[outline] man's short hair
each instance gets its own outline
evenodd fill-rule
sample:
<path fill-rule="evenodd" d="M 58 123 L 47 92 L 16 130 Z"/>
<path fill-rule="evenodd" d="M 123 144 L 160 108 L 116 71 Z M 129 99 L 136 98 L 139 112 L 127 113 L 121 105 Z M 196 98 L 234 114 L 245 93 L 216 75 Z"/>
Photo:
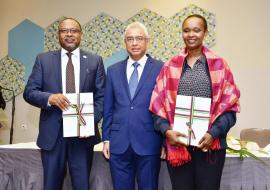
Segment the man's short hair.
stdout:
<path fill-rule="evenodd" d="M 64 22 L 66 20 L 72 20 L 76 22 L 79 26 L 79 27 L 82 32 L 82 28 L 81 25 L 78 20 L 75 19 L 70 17 L 66 17 L 68 18 L 63 18 L 63 19 L 59 21 L 58 29 L 59 31 L 59 28 L 63 21 Z"/>
<path fill-rule="evenodd" d="M 126 34 L 129 29 L 135 28 L 139 28 L 143 30 L 146 37 L 146 38 L 150 38 L 149 34 L 145 25 L 140 22 L 136 21 L 137 22 L 134 22 L 128 25 L 125 30 L 124 33 L 124 39 L 126 36 Z"/>

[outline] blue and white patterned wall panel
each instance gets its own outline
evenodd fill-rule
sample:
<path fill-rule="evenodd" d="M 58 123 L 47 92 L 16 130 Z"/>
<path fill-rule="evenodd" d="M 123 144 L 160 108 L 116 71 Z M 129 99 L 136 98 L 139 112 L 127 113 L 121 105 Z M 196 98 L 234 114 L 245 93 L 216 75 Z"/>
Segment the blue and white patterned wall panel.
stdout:
<path fill-rule="evenodd" d="M 20 94 L 23 90 L 25 85 L 24 82 L 25 71 L 25 67 L 23 64 L 16 60 L 8 56 L 6 56 L 0 60 L 0 84 L 1 86 L 14 91 L 15 95 L 16 95 Z M 10 100 L 12 97 L 12 91 L 2 90 L 3 96 L 6 101 Z"/>
<path fill-rule="evenodd" d="M 9 89 L 14 90 L 16 96 L 23 91 L 25 82 L 30 74 L 34 63 L 35 58 L 37 54 L 43 52 L 44 34 L 44 30 L 39 26 L 27 19 L 26 19 L 9 31 L 8 36 L 8 55 L 0 60 L 0 84 L 5 88 Z M 10 100 L 12 97 L 12 92 L 6 90 L 2 90 L 5 100 Z"/>
<path fill-rule="evenodd" d="M 148 52 L 151 56 L 156 58 L 157 59 L 165 61 L 168 57 L 168 53 L 170 55 L 171 48 L 167 43 L 170 39 L 167 32 L 169 23 L 168 24 L 168 19 L 162 16 L 161 16 L 154 12 L 147 9 L 144 9 L 129 19 L 127 20 L 126 25 L 136 21 L 138 21 L 142 23 L 146 26 L 150 36 L 150 46 Z"/>
<path fill-rule="evenodd" d="M 44 34 L 44 29 L 27 19 L 26 19 L 9 31 L 8 38 L 8 55 L 24 64 L 26 68 L 24 78 L 26 79 L 28 78 L 30 74 L 37 54 L 43 52 Z"/>
<path fill-rule="evenodd" d="M 103 13 L 91 19 L 88 23 L 86 23 L 83 27 L 83 34 L 82 43 L 81 45 L 84 50 L 96 53 L 100 55 L 105 58 L 106 58 L 110 57 L 113 53 L 119 51 L 122 47 L 123 49 L 123 29 L 124 31 L 123 23 L 117 19 L 107 15 Z"/>
<path fill-rule="evenodd" d="M 58 37 L 58 29 L 59 21 L 67 17 L 64 16 L 59 18 L 47 27 L 45 29 L 45 34 L 44 49 L 45 51 L 49 51 L 58 50 L 60 47 Z"/>
<path fill-rule="evenodd" d="M 201 15 L 206 18 L 208 26 L 208 34 L 204 41 L 204 44 L 208 47 L 212 47 L 215 45 L 216 41 L 216 30 L 215 15 L 212 13 L 208 11 L 194 5 L 190 5 L 177 13 L 169 19 L 170 25 L 168 28 L 170 34 L 172 34 L 174 39 L 179 39 L 175 41 L 175 47 L 182 48 L 184 47 L 184 43 L 181 39 L 182 33 L 181 29 L 183 21 L 186 17 L 192 14 L 197 14 Z"/>
<path fill-rule="evenodd" d="M 150 37 L 150 46 L 148 52 L 153 57 L 165 61 L 174 55 L 178 53 L 180 49 L 184 47 L 184 44 L 181 37 L 181 26 L 184 19 L 191 14 L 200 14 L 206 18 L 208 22 L 208 27 L 209 33 L 205 41 L 206 46 L 211 47 L 215 45 L 216 41 L 216 31 L 215 15 L 208 11 L 194 5 L 189 5 L 168 19 L 148 9 L 143 9 L 127 20 L 123 22 L 115 18 L 104 13 L 98 15 L 82 26 L 83 34 L 81 45 L 82 49 L 101 55 L 104 59 L 106 69 L 110 65 L 123 59 L 127 56 L 123 40 L 123 36 L 124 28 L 130 23 L 134 21 L 139 21 L 145 24 L 149 31 Z M 23 76 L 27 78 L 34 62 L 35 54 L 41 50 L 40 39 L 40 28 L 33 23 L 27 20 L 25 20 L 22 25 L 14 30 L 16 34 L 14 38 L 11 30 L 9 41 L 9 54 L 22 62 L 26 68 L 26 75 Z M 52 50 L 56 50 L 60 48 L 58 41 L 58 33 L 57 35 L 59 21 L 66 17 L 61 17 L 47 27 L 45 29 L 43 45 L 44 43 L 44 51 Z M 10 81 L 11 83 L 18 82 L 18 85 L 12 84 L 13 87 L 18 88 L 15 92 L 23 92 L 19 84 L 23 84 L 23 77 L 17 77 L 17 80 Z M 3 58 L 5 59 L 0 60 L 0 67 L 4 62 L 8 62 L 5 67 L 11 66 L 16 60 Z M 13 76 L 9 76 L 6 80 L 0 77 L 0 84 L 2 84 L 13 78 Z M 10 100 L 10 96 L 5 98 Z"/>
<path fill-rule="evenodd" d="M 109 57 L 104 59 L 104 65 L 106 71 L 107 69 L 110 65 L 111 65 L 127 58 L 128 55 L 126 49 L 121 49 L 120 51 L 113 53 L 113 55 Z"/>

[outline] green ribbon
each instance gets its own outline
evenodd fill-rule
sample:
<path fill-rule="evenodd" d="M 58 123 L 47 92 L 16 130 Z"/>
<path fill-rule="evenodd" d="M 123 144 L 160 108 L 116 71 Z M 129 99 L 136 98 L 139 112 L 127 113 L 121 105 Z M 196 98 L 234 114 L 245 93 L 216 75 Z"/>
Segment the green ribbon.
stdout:
<path fill-rule="evenodd" d="M 86 124 L 86 122 L 83 116 L 82 117 L 82 112 L 81 114 L 84 104 L 81 105 L 80 108 L 75 104 L 71 104 L 70 106 L 76 110 L 76 114 L 73 114 L 77 116 L 78 127 L 79 126 L 85 126 Z"/>

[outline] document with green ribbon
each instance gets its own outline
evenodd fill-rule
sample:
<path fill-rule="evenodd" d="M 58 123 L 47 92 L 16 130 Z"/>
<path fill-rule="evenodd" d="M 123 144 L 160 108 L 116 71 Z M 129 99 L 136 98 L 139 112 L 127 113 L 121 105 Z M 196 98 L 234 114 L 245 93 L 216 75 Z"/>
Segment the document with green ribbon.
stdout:
<path fill-rule="evenodd" d="M 207 132 L 209 123 L 210 115 L 211 100 L 210 98 L 206 98 L 190 96 L 177 95 L 176 105 L 175 110 L 174 123 L 173 130 L 178 131 L 184 134 L 188 137 L 180 137 L 180 140 L 188 145 L 197 146 L 200 140 L 204 135 Z"/>
<path fill-rule="evenodd" d="M 64 95 L 69 99 L 70 103 L 68 110 L 64 111 L 63 114 L 63 136 L 66 137 L 72 137 L 83 136 L 83 137 L 96 135 L 95 134 L 94 125 L 94 116 L 93 97 L 93 93 L 78 93 L 80 94 L 73 93 L 69 93 Z"/>

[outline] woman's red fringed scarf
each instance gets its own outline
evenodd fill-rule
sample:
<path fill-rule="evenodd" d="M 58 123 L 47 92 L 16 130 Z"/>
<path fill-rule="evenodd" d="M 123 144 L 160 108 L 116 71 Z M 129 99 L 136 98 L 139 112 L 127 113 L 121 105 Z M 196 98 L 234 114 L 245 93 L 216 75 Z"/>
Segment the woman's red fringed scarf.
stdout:
<path fill-rule="evenodd" d="M 240 103 L 239 105 L 240 92 L 234 82 L 233 76 L 225 60 L 217 56 L 211 51 L 204 46 L 202 51 L 206 58 L 210 74 L 212 85 L 212 101 L 210 113 L 210 117 L 209 128 L 211 128 L 213 123 L 221 114 L 225 112 L 230 111 L 240 112 Z M 186 49 L 181 53 L 165 63 L 158 77 L 157 78 L 156 85 L 152 94 L 149 110 L 159 116 L 168 120 L 170 124 L 170 128 L 173 128 L 175 107 L 178 87 L 184 61 L 187 55 Z M 167 158 L 169 162 L 172 166 L 178 166 L 183 164 L 191 160 L 191 156 L 185 147 L 178 147 L 170 145 L 170 144 L 166 138 L 167 150 Z M 211 147 L 212 150 L 216 150 L 220 149 L 220 141 L 217 137 L 214 141 Z"/>

